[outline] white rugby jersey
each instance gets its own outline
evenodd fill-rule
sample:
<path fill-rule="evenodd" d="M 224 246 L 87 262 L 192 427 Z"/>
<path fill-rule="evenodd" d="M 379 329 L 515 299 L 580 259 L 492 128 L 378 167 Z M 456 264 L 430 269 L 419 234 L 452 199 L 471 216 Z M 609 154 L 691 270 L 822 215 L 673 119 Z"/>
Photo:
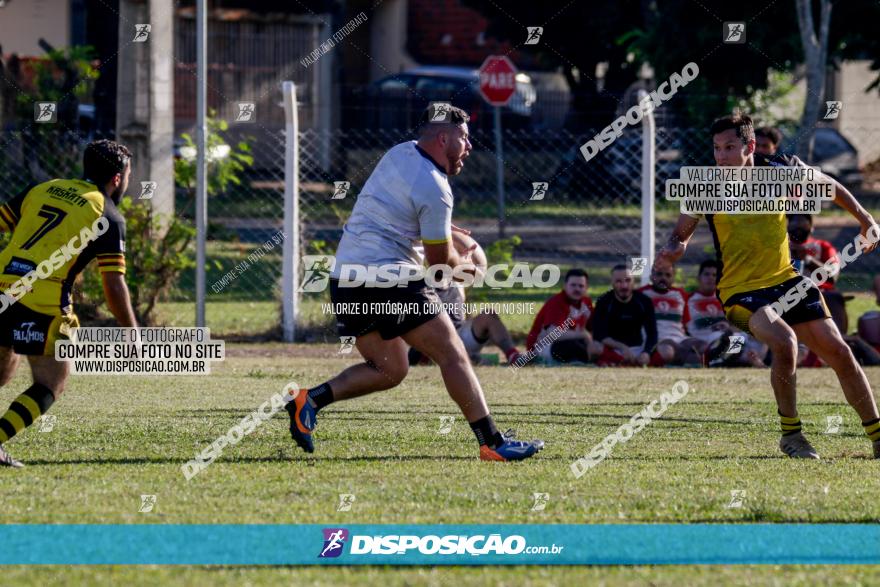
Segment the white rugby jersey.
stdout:
<path fill-rule="evenodd" d="M 451 223 L 453 198 L 447 175 L 413 140 L 394 146 L 382 157 L 360 192 L 350 217 L 344 227 L 343 234 L 336 252 L 336 263 L 330 276 L 339 280 L 342 264 L 356 264 L 370 266 L 395 266 L 397 271 L 403 269 L 414 270 L 423 267 L 424 259 L 423 243 L 431 244 L 448 242 L 451 238 Z M 380 276 L 366 282 L 390 282 Z"/>
<path fill-rule="evenodd" d="M 682 289 L 673 287 L 665 292 L 658 292 L 650 285 L 645 285 L 638 290 L 650 298 L 654 307 L 657 327 L 658 341 L 669 340 L 678 343 L 687 338 L 684 325 L 689 318 L 687 307 L 687 293 Z"/>
<path fill-rule="evenodd" d="M 691 336 L 708 343 L 712 343 L 725 333 L 721 330 L 714 330 L 713 326 L 725 320 L 725 314 L 721 303 L 714 292 L 708 296 L 697 291 L 690 294 L 687 301 L 689 320 L 686 324 L 687 331 Z"/>

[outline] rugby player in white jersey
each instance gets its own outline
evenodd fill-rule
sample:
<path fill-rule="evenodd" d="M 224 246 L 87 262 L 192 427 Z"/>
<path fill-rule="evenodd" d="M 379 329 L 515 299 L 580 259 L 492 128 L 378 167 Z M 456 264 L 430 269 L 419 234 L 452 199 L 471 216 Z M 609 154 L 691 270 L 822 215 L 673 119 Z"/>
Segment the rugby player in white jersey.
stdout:
<path fill-rule="evenodd" d="M 442 111 L 432 104 L 421 117 L 418 140 L 395 145 L 382 157 L 360 192 L 336 252 L 335 265 L 330 273 L 330 290 L 340 335 L 356 337 L 355 345 L 364 360 L 314 388 L 300 391 L 286 406 L 291 418 L 290 431 L 294 441 L 307 452 L 312 452 L 317 413 L 328 404 L 392 388 L 402 383 L 408 372 L 407 345 L 412 346 L 438 364 L 447 390 L 469 423 L 478 441 L 481 460 L 510 461 L 531 457 L 543 447 L 543 441 L 516 441 L 511 433 L 499 434 L 463 344 L 433 289 L 418 275 L 425 265 L 471 266 L 469 252 L 461 256 L 452 245 L 452 224 L 453 198 L 448 178 L 460 173 L 472 148 L 468 134 L 468 114 L 445 103 Z M 363 284 L 352 286 L 350 267 L 382 268 Z M 394 312 L 394 304 L 418 311 Z M 390 308 L 377 313 L 363 310 L 381 307 Z"/>

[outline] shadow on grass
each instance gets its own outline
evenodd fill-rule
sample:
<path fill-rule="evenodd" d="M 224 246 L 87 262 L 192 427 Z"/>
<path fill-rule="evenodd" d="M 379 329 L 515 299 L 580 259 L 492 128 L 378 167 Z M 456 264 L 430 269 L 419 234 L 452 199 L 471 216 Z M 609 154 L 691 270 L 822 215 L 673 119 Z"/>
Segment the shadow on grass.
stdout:
<path fill-rule="evenodd" d="M 442 413 L 435 410 L 333 410 L 324 413 L 323 418 L 346 421 L 374 421 L 408 423 L 412 424 L 419 422 L 414 417 L 425 417 L 434 420 Z M 567 423 L 546 418 L 575 419 L 606 419 L 614 423 L 623 423 L 629 421 L 633 414 L 582 413 L 541 412 L 542 418 L 533 418 L 534 412 L 510 412 L 495 409 L 491 412 L 496 419 L 501 418 L 528 417 L 528 424 L 563 424 Z M 203 409 L 176 412 L 167 416 L 174 419 L 185 418 L 225 417 L 232 419 L 239 419 L 248 413 L 235 409 Z M 743 426 L 766 426 L 766 422 L 760 421 L 670 417 L 664 416 L 657 419 L 655 423 L 666 422 L 724 424 Z M 450 411 L 454 411 L 454 407 L 450 405 Z"/>

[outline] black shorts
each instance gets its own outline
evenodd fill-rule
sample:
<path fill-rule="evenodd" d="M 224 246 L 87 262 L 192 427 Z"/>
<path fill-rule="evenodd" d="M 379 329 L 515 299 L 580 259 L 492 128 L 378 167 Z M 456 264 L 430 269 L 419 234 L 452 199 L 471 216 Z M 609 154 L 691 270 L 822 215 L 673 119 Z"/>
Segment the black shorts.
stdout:
<path fill-rule="evenodd" d="M 55 356 L 55 340 L 68 340 L 71 335 L 71 330 L 79 326 L 78 317 L 72 313 L 61 315 L 49 315 L 37 312 L 20 303 L 15 303 L 0 313 L 0 346 L 12 348 L 15 353 L 22 355 L 36 355 Z"/>
<path fill-rule="evenodd" d="M 784 298 L 789 291 L 796 287 L 804 280 L 809 281 L 809 287 L 805 290 L 806 294 L 793 306 L 781 314 L 781 318 L 789 325 L 793 325 L 819 319 L 830 318 L 830 313 L 818 288 L 805 276 L 795 276 L 778 285 L 747 292 L 735 294 L 723 302 L 727 319 L 732 325 L 749 333 L 748 322 L 753 313 Z"/>
<path fill-rule="evenodd" d="M 400 336 L 431 320 L 443 312 L 442 304 L 434 289 L 426 285 L 424 280 L 411 281 L 404 287 L 379 288 L 362 285 L 355 287 L 339 287 L 339 280 L 329 279 L 330 295 L 337 321 L 337 328 L 340 336 L 362 336 L 377 330 L 384 340 L 390 340 Z"/>

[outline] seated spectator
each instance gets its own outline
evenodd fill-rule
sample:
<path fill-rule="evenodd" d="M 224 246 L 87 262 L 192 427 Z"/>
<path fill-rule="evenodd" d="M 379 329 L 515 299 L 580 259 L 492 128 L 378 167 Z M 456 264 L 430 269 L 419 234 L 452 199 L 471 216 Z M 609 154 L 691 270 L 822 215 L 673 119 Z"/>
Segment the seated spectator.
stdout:
<path fill-rule="evenodd" d="M 484 346 L 491 343 L 504 352 L 508 363 L 512 363 L 520 357 L 520 353 L 514 344 L 509 332 L 499 316 L 495 312 L 489 311 L 484 312 L 470 319 L 466 319 L 465 306 L 466 295 L 464 286 L 453 284 L 446 288 L 434 288 L 437 293 L 459 336 L 471 361 L 476 364 L 481 364 L 481 352 Z M 412 347 L 409 352 L 409 365 L 424 364 L 430 364 L 429 360 Z"/>
<path fill-rule="evenodd" d="M 796 269 L 802 274 L 808 276 L 816 269 L 830 260 L 837 261 L 837 252 L 835 248 L 829 241 L 817 239 L 812 236 L 813 228 L 813 215 L 788 215 L 788 230 L 792 259 Z M 830 312 L 833 320 L 842 334 L 848 334 L 848 319 L 845 307 L 844 295 L 835 288 L 835 276 L 830 276 L 829 280 L 817 285 Z"/>
<path fill-rule="evenodd" d="M 731 327 L 727 320 L 721 303 L 716 293 L 718 262 L 714 260 L 706 260 L 701 263 L 698 270 L 697 282 L 698 288 L 688 296 L 686 330 L 693 337 L 708 345 L 716 341 Z"/>
<path fill-rule="evenodd" d="M 771 157 L 776 154 L 782 141 L 782 134 L 777 128 L 769 126 L 755 128 L 755 135 L 756 139 L 755 152 L 766 156 Z"/>
<path fill-rule="evenodd" d="M 547 363 L 555 361 L 563 363 L 578 362 L 586 363 L 601 353 L 602 346 L 594 343 L 589 330 L 593 311 L 592 299 L 587 295 L 588 287 L 588 274 L 580 269 L 571 269 L 565 276 L 563 290 L 548 299 L 536 316 L 527 338 L 526 346 L 530 352 L 540 347 L 539 356 Z M 550 333 L 559 330 L 563 332 L 554 334 L 552 343 L 547 337 Z"/>
<path fill-rule="evenodd" d="M 788 219 L 788 230 L 793 263 L 802 274 L 809 275 L 817 268 L 829 261 L 837 261 L 837 251 L 831 243 L 825 240 L 813 238 L 813 215 L 790 215 Z M 859 363 L 866 366 L 880 365 L 880 352 L 860 335 L 848 335 L 848 316 L 845 306 L 846 301 L 853 298 L 844 296 L 835 286 L 837 276 L 831 275 L 827 281 L 817 285 L 828 309 L 844 340 L 850 347 Z M 809 349 L 797 366 L 825 366 L 823 362 Z M 878 290 L 878 281 L 875 277 L 874 286 L 876 296 Z"/>
<path fill-rule="evenodd" d="M 875 366 L 880 365 L 880 333 L 880 313 L 873 311 L 869 311 L 859 317 L 857 327 L 857 334 L 844 336 L 844 339 L 850 347 L 860 364 L 866 366 Z"/>
<path fill-rule="evenodd" d="M 704 365 L 708 367 L 749 367 L 764 368 L 769 365 L 770 358 L 767 346 L 748 334 L 732 327 L 723 332 L 721 337 L 708 345 L 704 353 Z M 803 362 L 804 356 L 799 355 L 799 366 L 812 366 Z"/>
<path fill-rule="evenodd" d="M 603 344 L 603 350 L 597 362 L 600 366 L 623 365 L 646 366 L 657 344 L 657 328 L 653 305 L 648 297 L 642 293 L 633 290 L 632 274 L 625 265 L 616 265 L 612 270 L 612 290 L 602 295 L 597 302 L 593 316 L 593 334 L 595 342 Z"/>
<path fill-rule="evenodd" d="M 880 350 L 880 312 L 876 311 L 869 311 L 858 318 L 858 334 L 861 339 L 873 346 L 876 350 Z"/>
<path fill-rule="evenodd" d="M 684 290 L 673 286 L 675 269 L 671 263 L 654 263 L 651 273 L 651 283 L 638 289 L 652 301 L 657 327 L 657 356 L 653 357 L 652 365 L 659 366 L 664 364 L 679 365 L 687 364 L 698 365 L 702 363 L 702 353 L 706 345 L 694 337 L 689 337 L 685 330 L 685 322 L 689 320 L 687 300 L 688 296 Z"/>
<path fill-rule="evenodd" d="M 742 366 L 765 367 L 764 359 L 768 350 L 767 346 L 729 324 L 725 318 L 722 305 L 716 294 L 718 271 L 718 262 L 714 260 L 705 260 L 698 268 L 698 289 L 689 295 L 688 302 L 686 329 L 689 334 L 703 343 L 704 347 L 702 359 L 703 365 L 711 367 L 737 367 Z M 743 338 L 732 338 L 738 334 Z"/>

